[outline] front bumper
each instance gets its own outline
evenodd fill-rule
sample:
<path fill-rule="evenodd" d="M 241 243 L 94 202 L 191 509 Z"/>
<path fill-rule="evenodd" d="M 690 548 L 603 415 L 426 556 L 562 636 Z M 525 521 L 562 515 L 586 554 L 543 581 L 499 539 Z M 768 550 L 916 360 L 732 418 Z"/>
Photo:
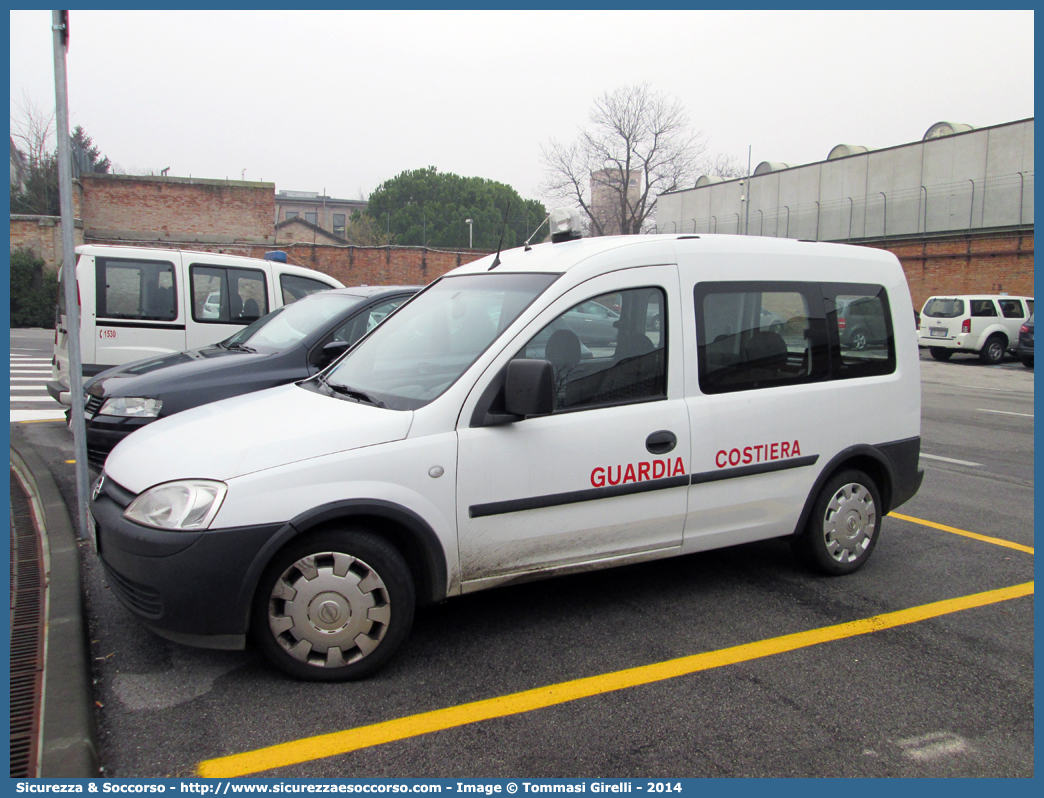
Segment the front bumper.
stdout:
<path fill-rule="evenodd" d="M 154 632 L 181 643 L 210 648 L 236 649 L 244 647 L 252 595 L 258 569 L 251 567 L 266 544 L 286 525 L 282 524 L 190 532 L 172 532 L 146 527 L 125 519 L 122 512 L 135 496 L 106 477 L 102 491 L 91 503 L 91 512 L 95 521 L 98 552 L 108 583 L 118 600 Z"/>

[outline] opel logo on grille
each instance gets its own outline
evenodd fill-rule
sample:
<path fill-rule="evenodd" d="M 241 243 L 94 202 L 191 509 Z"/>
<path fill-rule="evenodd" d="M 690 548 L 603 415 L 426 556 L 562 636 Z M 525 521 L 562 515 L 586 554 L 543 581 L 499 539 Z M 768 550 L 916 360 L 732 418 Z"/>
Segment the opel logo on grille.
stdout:
<path fill-rule="evenodd" d="M 101 493 L 104 484 L 105 478 L 103 473 L 94 484 L 92 489 L 91 496 L 92 501 L 96 501 Z"/>

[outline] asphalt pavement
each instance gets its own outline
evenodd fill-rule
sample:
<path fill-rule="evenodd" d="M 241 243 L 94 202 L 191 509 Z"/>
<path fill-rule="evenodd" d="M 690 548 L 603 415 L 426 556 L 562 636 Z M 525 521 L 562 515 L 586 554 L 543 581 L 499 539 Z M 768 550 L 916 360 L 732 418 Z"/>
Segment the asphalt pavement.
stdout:
<path fill-rule="evenodd" d="M 50 563 L 41 776 L 97 775 L 102 750 L 105 776 L 185 775 L 204 752 L 239 751 L 332 728 L 345 728 L 572 677 L 596 674 L 731 643 L 741 635 L 772 637 L 782 623 L 794 629 L 931 601 L 942 579 L 963 593 L 1026 579 L 1024 560 L 989 547 L 947 549 L 946 538 L 892 532 L 864 573 L 842 581 L 808 579 L 778 564 L 786 549 L 777 540 L 689 558 L 498 590 L 424 611 L 407 653 L 384 674 L 361 683 L 329 687 L 292 682 L 266 667 L 254 652 L 199 651 L 168 643 L 142 630 L 107 591 L 93 553 L 76 541 L 69 509 L 76 507 L 70 435 L 61 421 L 11 423 L 11 462 L 40 508 L 39 529 Z M 798 655 L 790 665 L 757 664 L 732 673 L 712 671 L 697 683 L 681 681 L 670 689 L 641 688 L 632 700 L 609 696 L 530 717 L 520 739 L 517 721 L 507 719 L 446 734 L 423 745 L 403 743 L 279 771 L 286 776 L 485 774 L 519 771 L 531 775 L 686 773 L 706 775 L 1030 775 L 1032 771 L 1032 687 L 1028 715 L 1017 708 L 1032 665 L 1032 621 L 1026 650 L 1024 614 L 1002 609 L 1000 618 L 947 620 L 912 633 L 906 644 L 861 642 L 846 649 L 852 661 L 839 666 L 837 657 Z M 920 494 L 899 512 L 1033 545 L 1033 373 L 1014 361 L 989 369 L 970 359 L 936 363 L 922 357 L 924 404 L 922 463 L 930 473 Z M 924 724 L 923 693 L 945 685 L 942 701 L 932 698 L 927 711 L 943 738 L 911 734 L 893 739 L 880 730 Z M 957 751 L 951 759 L 931 759 L 930 751 Z"/>

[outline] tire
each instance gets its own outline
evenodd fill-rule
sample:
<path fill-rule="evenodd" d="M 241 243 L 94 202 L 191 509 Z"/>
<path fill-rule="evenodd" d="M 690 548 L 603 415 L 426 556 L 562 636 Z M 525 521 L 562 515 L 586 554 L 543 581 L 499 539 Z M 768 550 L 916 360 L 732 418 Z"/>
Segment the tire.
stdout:
<path fill-rule="evenodd" d="M 985 345 L 979 354 L 980 359 L 984 364 L 991 365 L 996 365 L 1002 362 L 1007 348 L 1007 341 L 1002 335 L 994 334 L 987 340 Z"/>
<path fill-rule="evenodd" d="M 325 531 L 291 543 L 273 559 L 258 584 L 252 615 L 251 630 L 256 644 L 272 664 L 296 678 L 318 681 L 344 681 L 364 678 L 382 667 L 396 653 L 408 636 L 415 612 L 415 590 L 411 572 L 399 552 L 385 540 L 363 529 Z M 299 595 L 304 601 L 295 607 Z"/>
<path fill-rule="evenodd" d="M 795 553 L 810 567 L 823 574 L 834 576 L 852 573 L 862 567 L 870 556 L 878 540 L 883 507 L 878 488 L 871 478 L 863 472 L 855 469 L 849 469 L 836 474 L 825 484 L 816 500 L 804 529 L 793 542 Z"/>
<path fill-rule="evenodd" d="M 949 360 L 953 354 L 952 350 L 939 347 L 929 347 L 929 351 L 934 360 L 945 362 Z"/>

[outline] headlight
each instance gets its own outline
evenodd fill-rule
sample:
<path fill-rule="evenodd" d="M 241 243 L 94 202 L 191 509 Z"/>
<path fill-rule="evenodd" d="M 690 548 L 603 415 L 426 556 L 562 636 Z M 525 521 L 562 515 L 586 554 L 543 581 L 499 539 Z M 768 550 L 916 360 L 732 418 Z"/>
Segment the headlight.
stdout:
<path fill-rule="evenodd" d="M 135 397 L 114 397 L 106 400 L 99 411 L 98 415 L 106 415 L 124 417 L 153 418 L 158 416 L 162 407 L 162 401 L 158 399 Z"/>
<path fill-rule="evenodd" d="M 147 490 L 134 499 L 124 512 L 124 517 L 139 524 L 167 530 L 200 530 L 208 528 L 221 505 L 227 489 L 224 483 L 217 481 L 193 479 L 161 484 Z"/>

